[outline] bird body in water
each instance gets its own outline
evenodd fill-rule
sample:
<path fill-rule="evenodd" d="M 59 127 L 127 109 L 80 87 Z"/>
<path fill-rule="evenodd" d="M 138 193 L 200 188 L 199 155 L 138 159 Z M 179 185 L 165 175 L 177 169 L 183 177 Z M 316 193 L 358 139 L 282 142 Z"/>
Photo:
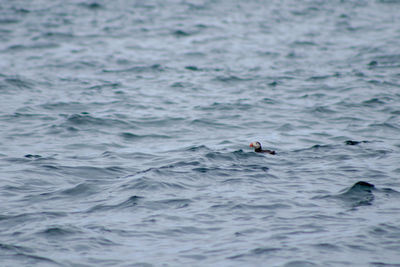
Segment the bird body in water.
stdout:
<path fill-rule="evenodd" d="M 274 155 L 276 154 L 275 151 L 271 150 L 263 150 L 260 142 L 252 142 L 250 145 L 250 147 L 254 147 L 255 151 L 255 152 L 260 153 L 268 153 Z"/>

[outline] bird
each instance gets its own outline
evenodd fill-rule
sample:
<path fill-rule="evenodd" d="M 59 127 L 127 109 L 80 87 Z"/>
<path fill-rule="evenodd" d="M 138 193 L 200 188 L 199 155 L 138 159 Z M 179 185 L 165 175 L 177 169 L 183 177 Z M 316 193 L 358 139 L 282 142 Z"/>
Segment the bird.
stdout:
<path fill-rule="evenodd" d="M 254 147 L 255 151 L 255 152 L 260 153 L 268 153 L 274 155 L 276 154 L 276 152 L 272 150 L 263 150 L 260 142 L 256 141 L 257 142 L 252 142 L 250 145 L 250 147 Z"/>

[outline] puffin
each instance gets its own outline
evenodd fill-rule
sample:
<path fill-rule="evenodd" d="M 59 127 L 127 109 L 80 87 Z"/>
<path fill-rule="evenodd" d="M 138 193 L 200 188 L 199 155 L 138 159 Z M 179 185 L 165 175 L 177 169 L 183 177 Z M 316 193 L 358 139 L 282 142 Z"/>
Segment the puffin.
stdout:
<path fill-rule="evenodd" d="M 271 150 L 263 150 L 260 142 L 256 141 L 257 142 L 252 142 L 250 145 L 250 147 L 254 147 L 255 151 L 255 152 L 260 153 L 268 153 L 274 155 L 276 154 L 275 151 Z"/>

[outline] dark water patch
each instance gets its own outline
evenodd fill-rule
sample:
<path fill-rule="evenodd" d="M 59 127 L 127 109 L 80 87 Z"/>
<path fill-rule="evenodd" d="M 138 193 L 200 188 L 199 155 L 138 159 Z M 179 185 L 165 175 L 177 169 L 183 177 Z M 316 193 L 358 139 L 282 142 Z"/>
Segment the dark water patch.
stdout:
<path fill-rule="evenodd" d="M 119 157 L 114 153 L 110 151 L 106 151 L 104 152 L 100 155 L 104 158 L 110 158 L 115 159 Z"/>
<path fill-rule="evenodd" d="M 378 191 L 385 193 L 384 194 L 387 196 L 393 196 L 400 197 L 400 192 L 391 188 L 383 188 Z"/>
<path fill-rule="evenodd" d="M 94 2 L 90 3 L 79 3 L 78 5 L 82 7 L 87 8 L 87 9 L 95 11 L 96 10 L 103 9 L 104 7 L 104 6 L 97 2 Z"/>
<path fill-rule="evenodd" d="M 186 30 L 179 30 L 181 29 L 172 31 L 172 35 L 174 35 L 174 36 L 179 38 L 180 37 L 186 37 L 190 36 L 194 34 L 194 32 L 184 31 Z"/>
<path fill-rule="evenodd" d="M 63 32 L 50 31 L 42 33 L 42 37 L 46 39 L 49 39 L 63 41 L 69 41 L 75 39 L 77 36 L 70 32 Z"/>
<path fill-rule="evenodd" d="M 94 105 L 94 103 L 91 103 L 89 107 L 87 104 L 75 101 L 73 102 L 62 102 L 48 103 L 40 105 L 40 107 L 46 110 L 56 111 L 60 112 L 61 111 L 74 113 L 78 111 L 82 112 L 79 114 L 87 115 L 88 113 L 88 109 Z"/>
<path fill-rule="evenodd" d="M 30 89 L 34 88 L 35 83 L 32 81 L 27 79 L 20 76 L 8 76 L 8 77 L 3 79 L 4 84 L 9 88 L 6 89 L 10 89 L 12 90 L 1 90 L 11 94 L 13 88 L 14 89 Z"/>
<path fill-rule="evenodd" d="M 185 69 L 193 71 L 201 71 L 203 70 L 195 66 L 186 66 Z"/>
<path fill-rule="evenodd" d="M 390 55 L 384 55 L 376 57 L 373 60 L 372 59 L 368 65 L 370 68 L 396 68 L 400 67 L 400 54 L 394 54 Z"/>
<path fill-rule="evenodd" d="M 82 234 L 82 231 L 74 227 L 67 227 L 57 226 L 53 226 L 37 233 L 40 235 L 42 235 L 46 237 L 53 238 L 59 238 L 64 236 L 66 237 L 70 237 L 71 235 Z"/>
<path fill-rule="evenodd" d="M 309 148 L 294 150 L 295 153 L 308 152 L 312 152 L 319 151 L 317 152 L 328 151 L 332 150 L 336 147 L 333 145 L 324 145 L 316 144 L 318 145 L 314 145 Z"/>
<path fill-rule="evenodd" d="M 263 247 L 261 247 L 251 250 L 251 254 L 256 255 L 266 254 L 275 253 L 281 250 L 280 248 Z"/>
<path fill-rule="evenodd" d="M 317 44 L 311 41 L 296 41 L 291 44 L 293 47 L 300 46 L 317 46 Z"/>
<path fill-rule="evenodd" d="M 131 141 L 145 139 L 152 139 L 150 140 L 159 139 L 166 139 L 171 138 L 170 136 L 166 135 L 151 134 L 143 135 L 134 134 L 129 132 L 125 132 L 120 134 L 121 137 L 126 140 Z"/>
<path fill-rule="evenodd" d="M 225 76 L 218 76 L 215 78 L 216 80 L 217 81 L 225 83 L 234 83 L 248 81 L 252 79 L 248 78 L 244 78 L 234 75 L 229 75 Z"/>
<path fill-rule="evenodd" d="M 224 103 L 214 102 L 213 104 L 206 106 L 195 106 L 194 109 L 196 109 L 206 111 L 219 111 L 217 110 L 224 111 L 230 111 L 235 110 L 246 111 L 252 109 L 254 106 L 250 104 L 243 103 L 237 102 L 239 103 Z"/>
<path fill-rule="evenodd" d="M 138 204 L 142 201 L 143 197 L 134 195 L 123 201 L 119 203 L 112 205 L 99 204 L 91 208 L 87 211 L 88 213 L 97 212 L 116 211 L 128 209 L 129 210 L 134 210 Z"/>
<path fill-rule="evenodd" d="M 162 173 L 164 171 L 172 171 L 170 170 L 178 171 L 175 169 L 189 169 L 185 167 L 187 167 L 191 168 L 191 167 L 200 165 L 200 162 L 195 160 L 196 161 L 180 161 L 173 163 L 165 165 L 158 167 L 154 167 L 139 171 L 134 175 L 154 172 L 155 173 L 158 175 Z"/>
<path fill-rule="evenodd" d="M 56 171 L 60 170 L 62 169 L 58 166 L 56 165 L 44 164 L 40 166 L 42 167 L 42 168 L 47 170 Z"/>
<path fill-rule="evenodd" d="M 275 87 L 281 84 L 279 81 L 271 81 L 273 82 L 269 82 L 268 85 L 272 87 Z"/>
<path fill-rule="evenodd" d="M 260 101 L 265 104 L 269 104 L 272 105 L 280 103 L 278 101 L 278 100 L 270 98 L 264 98 Z"/>
<path fill-rule="evenodd" d="M 46 133 L 46 134 L 53 135 L 60 135 L 64 137 L 68 137 L 77 136 L 78 132 L 80 131 L 78 128 L 61 124 L 62 125 L 51 125 Z"/>
<path fill-rule="evenodd" d="M 0 41 L 5 42 L 9 40 L 10 34 L 13 32 L 10 30 L 0 28 Z M 1 74 L 0 76 L 1 78 Z"/>
<path fill-rule="evenodd" d="M 23 156 L 26 158 L 33 159 L 38 159 L 43 157 L 39 155 L 27 154 Z"/>
<path fill-rule="evenodd" d="M 202 52 L 196 51 L 191 51 L 189 52 L 184 53 L 184 56 L 194 58 L 203 58 L 207 56 L 208 55 Z"/>
<path fill-rule="evenodd" d="M 106 82 L 101 84 L 88 87 L 88 89 L 92 90 L 96 90 L 113 89 L 118 89 L 122 87 L 122 83 L 115 82 L 117 83 L 111 82 Z"/>
<path fill-rule="evenodd" d="M 306 57 L 304 53 L 294 52 L 296 51 L 292 51 L 288 53 L 287 53 L 285 57 L 288 59 L 294 59 L 292 60 L 298 59 L 302 59 L 306 58 Z"/>
<path fill-rule="evenodd" d="M 109 118 L 100 118 L 92 116 L 84 112 L 85 113 L 78 114 L 74 114 L 67 117 L 65 123 L 68 125 L 81 126 L 79 127 L 91 126 L 112 127 L 126 127 L 129 125 L 126 121 L 117 119 Z"/>
<path fill-rule="evenodd" d="M 248 253 L 246 253 L 240 254 L 228 257 L 226 258 L 232 260 L 239 259 L 247 257 L 251 257 L 252 258 L 256 256 L 263 256 L 263 255 L 267 256 L 272 254 L 275 255 L 281 251 L 282 250 L 281 248 L 269 247 L 261 247 L 250 250 Z"/>
<path fill-rule="evenodd" d="M 252 164 L 242 163 L 236 164 L 234 163 L 229 166 L 237 169 L 238 170 L 245 172 L 249 172 L 253 171 L 260 172 L 258 171 L 267 172 L 269 169 L 269 167 L 268 167 L 263 164 Z"/>
<path fill-rule="evenodd" d="M 14 245 L 10 244 L 0 243 L 0 250 L 6 251 L 7 254 L 7 252 L 24 253 L 32 253 L 35 251 L 31 248 L 22 246 Z"/>
<path fill-rule="evenodd" d="M 189 70 L 195 72 L 219 72 L 224 70 L 220 68 L 203 67 L 200 67 L 202 68 L 193 65 L 189 65 L 184 67 L 186 68 L 184 69 Z"/>
<path fill-rule="evenodd" d="M 379 225 L 372 227 L 373 228 L 369 230 L 369 233 L 374 236 L 376 236 L 380 238 L 384 237 L 390 240 L 391 239 L 398 239 L 400 236 L 400 228 L 397 226 L 393 224 L 384 223 L 380 223 Z"/>
<path fill-rule="evenodd" d="M 373 253 L 374 250 L 373 249 L 369 249 L 368 246 L 367 246 L 363 244 L 355 243 L 357 244 L 348 244 L 347 247 L 352 250 L 357 251 L 364 251 L 368 252 Z"/>
<path fill-rule="evenodd" d="M 368 65 L 369 66 L 373 67 L 371 66 L 375 66 L 379 63 L 377 61 L 373 60 L 369 62 Z"/>
<path fill-rule="evenodd" d="M 194 260 L 199 261 L 207 259 L 207 257 L 203 255 L 199 254 L 192 254 L 190 255 L 182 255 L 182 257 L 187 258 L 193 259 Z"/>
<path fill-rule="evenodd" d="M 43 155 L 33 154 L 27 154 L 23 157 L 30 159 L 32 163 L 32 164 L 42 166 L 44 166 L 40 164 L 44 164 L 48 163 L 49 164 L 54 162 L 55 159 L 56 161 L 56 155 L 42 156 Z"/>
<path fill-rule="evenodd" d="M 1 18 L 0 21 L 0 25 L 3 24 L 15 24 L 20 22 L 20 20 L 19 19 L 9 18 Z"/>
<path fill-rule="evenodd" d="M 224 176 L 223 171 L 224 173 L 224 170 L 218 167 L 199 167 L 197 168 L 193 168 L 192 171 L 200 173 L 211 173 L 220 176 Z M 225 175 L 227 175 L 226 173 Z"/>
<path fill-rule="evenodd" d="M 345 193 L 354 192 L 358 192 L 358 191 L 362 192 L 364 191 L 371 192 L 371 190 L 375 189 L 375 187 L 374 185 L 367 182 L 361 181 L 360 181 L 356 183 Z"/>
<path fill-rule="evenodd" d="M 369 141 L 360 141 L 348 140 L 344 142 L 346 145 L 352 145 L 350 146 L 358 145 L 362 143 L 369 143 Z"/>
<path fill-rule="evenodd" d="M 182 182 L 176 183 L 178 182 L 164 181 L 160 181 L 157 179 L 152 178 L 144 176 L 142 177 L 137 178 L 130 180 L 129 179 L 129 183 L 126 183 L 121 186 L 124 190 L 156 191 L 163 190 L 182 190 L 186 188 L 187 187 L 182 184 Z M 150 171 L 155 172 L 154 176 L 170 176 L 170 172 L 164 172 L 160 170 L 156 169 L 153 169 Z M 176 174 L 178 174 L 175 172 L 171 172 Z"/>
<path fill-rule="evenodd" d="M 201 145 L 197 146 L 192 146 L 185 149 L 184 149 L 185 151 L 194 152 L 204 152 L 211 151 L 211 149 L 204 145 Z"/>
<path fill-rule="evenodd" d="M 362 105 L 366 106 L 375 107 L 373 106 L 378 106 L 378 107 L 385 104 L 385 102 L 378 98 L 373 98 L 362 102 Z"/>
<path fill-rule="evenodd" d="M 309 108 L 307 112 L 310 112 L 318 115 L 321 114 L 321 115 L 328 114 L 334 114 L 337 112 L 325 106 L 318 106 L 316 107 L 310 109 Z"/>
<path fill-rule="evenodd" d="M 59 48 L 60 45 L 57 43 L 33 43 L 35 44 L 27 45 L 13 45 L 6 48 L 4 52 L 18 52 L 26 50 L 28 51 L 35 50 L 46 50 L 50 49 Z"/>
<path fill-rule="evenodd" d="M 119 69 L 113 69 L 115 70 L 109 69 L 103 69 L 103 72 L 106 73 L 126 73 L 124 72 L 131 73 L 149 73 L 162 72 L 166 70 L 166 68 L 159 64 L 152 64 L 154 65 L 144 66 L 134 66 L 129 68 Z"/>
<path fill-rule="evenodd" d="M 306 80 L 309 81 L 318 81 L 318 82 L 322 80 L 325 80 L 331 78 L 339 78 L 340 76 L 339 72 L 331 75 L 318 75 L 312 76 Z"/>
<path fill-rule="evenodd" d="M 85 197 L 90 195 L 96 193 L 97 190 L 95 190 L 94 186 L 89 184 L 83 183 L 82 183 L 70 188 L 66 189 L 61 192 L 62 194 L 75 197 L 78 196 L 83 196 Z"/>
<path fill-rule="evenodd" d="M 276 58 L 280 56 L 280 53 L 271 51 L 259 51 L 258 50 L 257 55 L 262 56 L 273 58 Z"/>
<path fill-rule="evenodd" d="M 7 162 L 14 163 L 18 164 L 31 162 L 31 159 L 27 158 L 20 158 L 12 157 L 8 157 L 3 159 L 1 159 Z"/>
<path fill-rule="evenodd" d="M 175 82 L 169 86 L 172 88 L 189 88 L 193 87 L 193 84 L 188 82 Z"/>
<path fill-rule="evenodd" d="M 178 199 L 172 198 L 174 199 L 168 199 L 153 201 L 148 201 L 144 204 L 150 209 L 179 209 L 188 207 L 193 201 L 189 199 Z"/>
<path fill-rule="evenodd" d="M 264 178 L 268 177 L 269 178 L 274 177 L 270 175 L 266 176 L 265 172 L 268 172 L 269 168 L 265 166 L 261 165 L 252 165 L 242 163 L 244 164 L 230 164 L 222 167 L 218 166 L 204 166 L 193 168 L 192 171 L 196 173 L 206 174 L 210 177 L 230 177 L 236 175 L 242 174 L 249 178 L 251 177 L 255 179 L 257 178 Z M 245 183 L 249 183 L 250 179 L 245 182 L 241 179 L 230 178 L 223 181 L 223 183 L 237 183 L 239 180 Z"/>

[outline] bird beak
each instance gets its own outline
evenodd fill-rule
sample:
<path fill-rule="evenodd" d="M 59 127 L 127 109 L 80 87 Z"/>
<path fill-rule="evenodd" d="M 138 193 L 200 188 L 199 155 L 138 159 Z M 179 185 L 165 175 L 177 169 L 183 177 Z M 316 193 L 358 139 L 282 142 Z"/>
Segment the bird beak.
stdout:
<path fill-rule="evenodd" d="M 250 147 L 253 147 L 253 143 L 252 144 L 251 142 Z"/>

